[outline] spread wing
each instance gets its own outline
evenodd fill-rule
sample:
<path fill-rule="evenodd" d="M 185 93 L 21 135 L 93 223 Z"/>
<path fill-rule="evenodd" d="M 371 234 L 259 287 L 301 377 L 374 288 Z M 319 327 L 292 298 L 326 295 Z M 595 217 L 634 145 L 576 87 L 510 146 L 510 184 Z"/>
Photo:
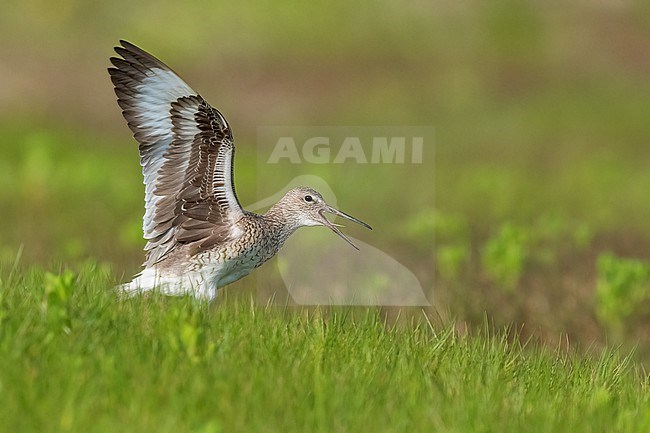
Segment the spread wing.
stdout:
<path fill-rule="evenodd" d="M 110 58 L 113 67 L 109 71 L 122 112 L 139 145 L 140 160 L 143 170 L 145 189 L 145 211 L 143 226 L 147 255 L 146 267 L 162 260 L 177 244 L 193 244 L 197 251 L 228 239 L 231 235 L 230 227 L 244 215 L 234 190 L 233 174 L 234 143 L 230 128 L 223 116 L 194 91 L 167 66 L 154 57 L 126 41 L 120 41 L 121 46 L 114 48 L 119 56 Z"/>

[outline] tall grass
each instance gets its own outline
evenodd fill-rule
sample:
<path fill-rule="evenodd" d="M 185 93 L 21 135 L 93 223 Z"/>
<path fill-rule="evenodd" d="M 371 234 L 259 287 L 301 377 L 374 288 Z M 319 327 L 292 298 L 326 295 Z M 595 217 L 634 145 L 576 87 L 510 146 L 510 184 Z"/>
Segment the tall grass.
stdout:
<path fill-rule="evenodd" d="M 12 274 L 9 265 L 3 270 L 0 291 L 0 420 L 3 431 L 38 432 L 143 432 L 220 432 L 445 431 L 582 432 L 605 431 L 637 432 L 650 430 L 650 394 L 648 378 L 640 373 L 628 359 L 611 350 L 596 358 L 580 358 L 514 342 L 505 332 L 487 332 L 471 337 L 457 335 L 451 326 L 433 325 L 424 317 L 404 326 L 387 326 L 377 310 L 306 310 L 256 306 L 240 300 L 215 306 L 190 300 L 159 297 L 120 299 L 110 289 L 114 282 L 108 271 L 88 262 L 74 273 L 68 270 L 50 274 L 37 269 Z"/>

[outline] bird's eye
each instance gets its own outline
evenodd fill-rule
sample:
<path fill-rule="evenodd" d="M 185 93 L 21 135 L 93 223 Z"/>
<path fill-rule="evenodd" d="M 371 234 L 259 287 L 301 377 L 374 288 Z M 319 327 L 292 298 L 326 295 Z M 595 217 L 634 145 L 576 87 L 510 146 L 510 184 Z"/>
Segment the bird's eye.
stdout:
<path fill-rule="evenodd" d="M 305 201 L 308 202 L 312 202 L 313 200 L 312 196 L 310 195 L 306 195 L 304 198 Z"/>

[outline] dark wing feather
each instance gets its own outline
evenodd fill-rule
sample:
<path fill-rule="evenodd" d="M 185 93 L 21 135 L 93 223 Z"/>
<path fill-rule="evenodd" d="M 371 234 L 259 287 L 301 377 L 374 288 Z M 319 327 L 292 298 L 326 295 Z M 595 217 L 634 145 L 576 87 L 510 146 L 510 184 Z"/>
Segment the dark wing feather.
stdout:
<path fill-rule="evenodd" d="M 227 239 L 231 234 L 231 226 L 244 215 L 234 190 L 233 175 L 234 145 L 231 131 L 222 115 L 205 101 L 197 97 L 198 108 L 193 119 L 200 132 L 195 135 L 183 187 L 179 196 L 180 211 L 174 223 L 179 229 L 176 235 L 177 241 L 183 243 L 200 242 L 196 247 L 200 249 L 208 248 Z"/>
<path fill-rule="evenodd" d="M 145 214 L 143 220 L 144 237 L 148 241 L 145 248 L 148 254 L 146 266 L 159 262 L 178 243 L 196 243 L 200 245 L 211 245 L 227 238 L 230 232 L 228 227 L 244 215 L 235 194 L 232 174 L 234 147 L 231 131 L 225 119 L 167 66 L 159 60 L 128 42 L 121 41 L 121 46 L 114 49 L 122 58 L 114 57 L 110 59 L 113 66 L 109 71 L 124 116 L 138 143 L 145 184 Z"/>

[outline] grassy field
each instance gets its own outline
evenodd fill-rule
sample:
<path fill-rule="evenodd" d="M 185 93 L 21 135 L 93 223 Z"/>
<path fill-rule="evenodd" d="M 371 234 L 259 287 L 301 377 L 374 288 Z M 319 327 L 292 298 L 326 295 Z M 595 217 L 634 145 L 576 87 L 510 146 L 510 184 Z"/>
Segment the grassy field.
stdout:
<path fill-rule="evenodd" d="M 3 431 L 38 432 L 185 432 L 294 432 L 423 431 L 452 432 L 485 431 L 514 432 L 641 432 L 650 429 L 650 382 L 631 362 L 610 350 L 588 359 L 520 343 L 506 332 L 485 332 L 469 337 L 459 337 L 451 327 L 437 325 L 422 314 L 407 326 L 388 326 L 376 310 L 299 310 L 277 307 L 260 307 L 241 299 L 210 306 L 187 299 L 150 298 L 120 299 L 108 289 L 114 279 L 94 264 L 85 264 L 76 275 L 69 271 L 56 275 L 34 270 L 11 274 L 3 268 L 0 304 L 0 420 Z"/>
<path fill-rule="evenodd" d="M 407 2 L 198 2 L 190 4 L 118 0 L 95 5 L 81 0 L 36 1 L 3 4 L 0 20 L 0 177 L 0 431 L 498 431 L 649 431 L 650 301 L 650 51 L 650 9 L 646 1 L 607 2 L 463 1 Z M 119 299 L 108 289 L 137 273 L 142 259 L 143 188 L 136 145 L 119 112 L 106 69 L 118 39 L 128 39 L 164 59 L 229 120 L 237 143 L 236 188 L 244 206 L 280 191 L 297 175 L 319 175 L 336 194 L 338 207 L 373 225 L 373 232 L 349 226 L 345 232 L 380 251 L 416 276 L 433 307 L 423 309 L 301 307 L 291 299 L 274 260 L 223 291 L 215 305 L 198 305 L 187 299 Z M 261 126 L 289 127 L 423 126 L 435 129 L 435 144 L 424 148 L 423 164 L 267 164 L 273 144 L 258 137 Z M 324 242 L 344 257 L 369 258 L 368 249 L 358 254 L 334 236 L 316 238 L 317 230 L 304 229 L 294 236 L 314 263 Z M 338 271 L 327 261 L 318 270 L 334 281 Z"/>

